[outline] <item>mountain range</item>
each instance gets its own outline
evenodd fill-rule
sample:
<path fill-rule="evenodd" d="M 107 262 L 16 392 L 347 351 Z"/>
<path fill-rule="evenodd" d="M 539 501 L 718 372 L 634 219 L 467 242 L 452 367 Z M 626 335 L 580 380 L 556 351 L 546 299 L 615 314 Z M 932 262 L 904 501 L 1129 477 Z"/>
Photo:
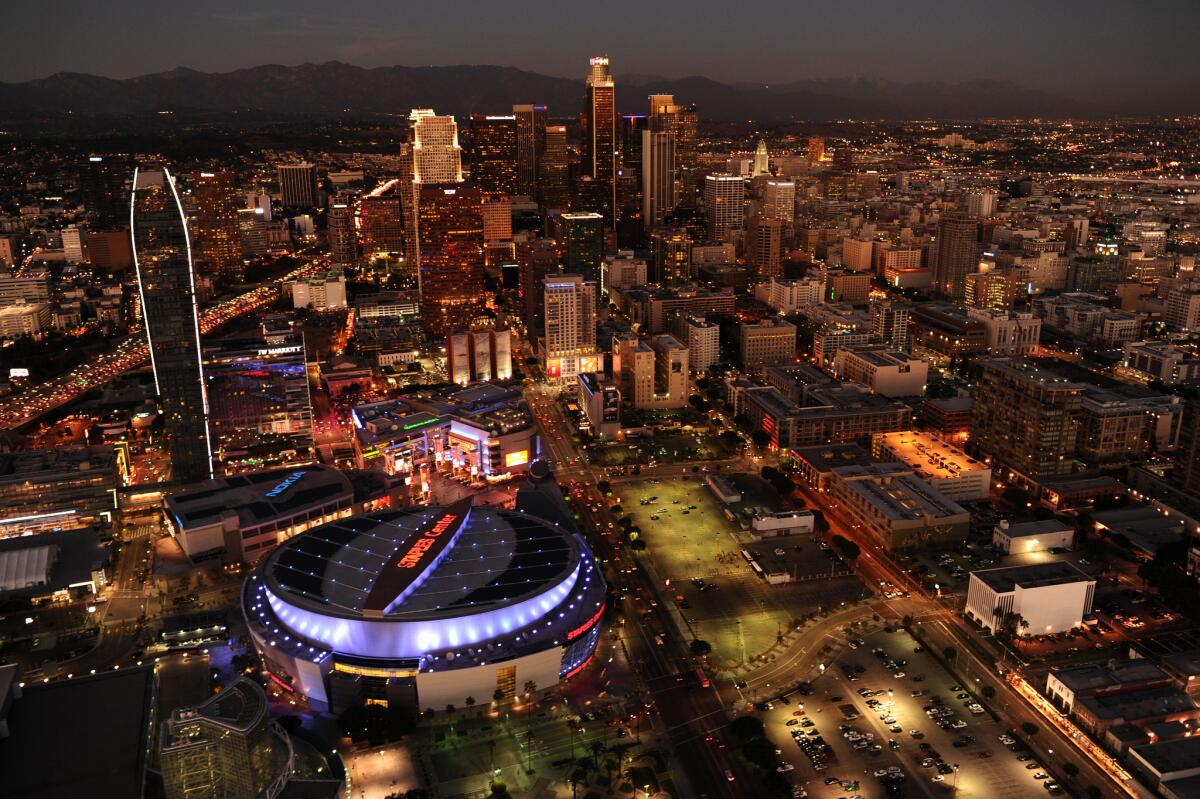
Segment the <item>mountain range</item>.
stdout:
<path fill-rule="evenodd" d="M 365 68 L 337 62 L 291 66 L 267 65 L 221 73 L 206 73 L 183 68 L 121 80 L 78 73 L 59 73 L 46 78 L 19 83 L 0 83 L 0 119 L 25 119 L 60 114 L 103 116 L 145 115 L 163 111 L 210 114 L 245 113 L 294 116 L 405 114 L 412 107 L 430 107 L 457 115 L 503 112 L 515 103 L 545 103 L 554 117 L 577 115 L 582 104 L 583 82 L 500 66 L 392 67 Z M 674 93 L 680 102 L 696 103 L 704 120 L 777 122 L 846 119 L 937 119 L 1102 117 L 1113 109 L 1003 81 L 903 82 L 858 78 L 804 80 L 778 84 L 723 83 L 701 76 L 674 79 L 643 75 L 617 77 L 618 111 L 643 114 L 648 93 Z"/>

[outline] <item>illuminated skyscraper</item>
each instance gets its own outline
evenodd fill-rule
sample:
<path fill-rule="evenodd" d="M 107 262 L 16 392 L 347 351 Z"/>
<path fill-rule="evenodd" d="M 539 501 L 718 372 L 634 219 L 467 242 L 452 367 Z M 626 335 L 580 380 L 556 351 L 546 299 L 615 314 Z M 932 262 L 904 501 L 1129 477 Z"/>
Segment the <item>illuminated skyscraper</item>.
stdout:
<path fill-rule="evenodd" d="M 306 366 L 305 345 L 302 329 L 284 317 L 270 317 L 263 323 L 262 335 L 225 339 L 204 347 L 204 369 L 210 403 L 210 429 L 219 460 L 226 474 L 259 469 L 310 459 L 313 455 L 312 407 Z"/>
<path fill-rule="evenodd" d="M 200 259 L 215 273 L 233 280 L 240 280 L 243 275 L 243 263 L 238 214 L 239 200 L 233 173 L 223 170 L 216 172 L 203 172 L 194 174 L 192 192 L 195 208 L 197 249 Z"/>
<path fill-rule="evenodd" d="M 369 254 L 380 253 L 398 253 L 403 251 L 404 235 L 402 187 L 408 185 L 399 180 L 392 180 L 381 184 L 361 198 L 359 210 L 364 252 Z"/>
<path fill-rule="evenodd" d="M 496 193 L 514 196 L 518 193 L 518 124 L 516 116 L 471 115 L 470 120 L 470 136 L 467 150 L 471 182 L 485 193 Z"/>
<path fill-rule="evenodd" d="M 764 176 L 770 174 L 769 165 L 769 154 L 765 140 L 760 137 L 754 156 L 752 173 L 752 177 Z"/>
<path fill-rule="evenodd" d="M 699 130 L 699 119 L 696 104 L 677 104 L 673 95 L 650 95 L 649 100 L 648 128 L 652 130 L 674 132 L 675 139 L 676 202 L 689 208 L 695 205 L 697 176 L 697 149 Z"/>
<path fill-rule="evenodd" d="M 550 239 L 539 238 L 523 240 L 517 243 L 517 257 L 519 268 L 519 295 L 521 300 L 522 316 L 529 339 L 540 340 L 544 334 L 544 280 L 547 276 L 555 274 L 559 269 L 559 255 L 555 241 Z"/>
<path fill-rule="evenodd" d="M 763 189 L 763 199 L 760 214 L 767 218 L 777 219 L 784 223 L 786 228 L 790 228 L 795 219 L 795 208 L 796 186 L 794 181 L 790 180 L 775 179 L 767 181 Z"/>
<path fill-rule="evenodd" d="M 583 172 L 592 178 L 592 187 L 596 208 L 614 228 L 616 223 L 617 202 L 616 195 L 616 174 L 617 170 L 616 145 L 615 83 L 609 71 L 609 60 L 607 56 L 598 56 L 590 59 L 590 70 L 587 81 L 584 109 L 581 119 L 581 151 Z"/>
<path fill-rule="evenodd" d="M 513 113 L 516 119 L 517 151 L 517 194 L 540 198 L 538 186 L 541 160 L 545 145 L 548 110 L 544 105 L 521 104 L 513 106 Z"/>
<path fill-rule="evenodd" d="M 646 130 L 642 132 L 641 162 L 642 180 L 642 214 L 644 224 L 649 227 L 660 225 L 676 205 L 675 132 Z"/>
<path fill-rule="evenodd" d="M 484 242 L 481 195 L 476 187 L 460 183 L 421 185 L 418 198 L 419 234 L 419 275 L 422 313 L 425 324 L 431 335 L 440 336 L 455 328 L 470 327 L 485 309 L 484 260 Z"/>
<path fill-rule="evenodd" d="M 744 222 L 745 183 L 742 177 L 725 173 L 706 175 L 704 193 L 705 211 L 708 222 L 708 232 L 711 238 L 719 240 L 728 240 L 732 232 L 743 228 Z"/>
<path fill-rule="evenodd" d="M 331 260 L 334 264 L 347 265 L 354 263 L 357 257 L 357 235 L 355 230 L 353 209 L 347 203 L 336 203 L 329 210 L 327 233 L 329 243 Z"/>
<path fill-rule="evenodd" d="M 810 164 L 814 165 L 821 162 L 824 158 L 825 152 L 825 143 L 822 137 L 813 136 L 809 138 L 807 148 L 807 158 Z"/>
<path fill-rule="evenodd" d="M 596 284 L 577 274 L 563 274 L 544 278 L 545 332 L 542 347 L 546 377 L 553 382 L 574 381 L 576 374 L 598 371 L 600 359 L 596 352 L 596 324 L 595 320 Z"/>
<path fill-rule="evenodd" d="M 568 179 L 567 128 L 561 125 L 545 127 L 545 146 L 539 166 L 539 201 L 544 208 L 567 210 L 570 206 Z"/>
<path fill-rule="evenodd" d="M 412 136 L 411 141 L 415 182 L 423 184 L 457 182 L 463 180 L 461 161 L 461 149 L 458 139 L 457 123 L 452 115 L 436 115 L 432 109 L 413 109 L 410 114 Z"/>
<path fill-rule="evenodd" d="M 978 248 L 979 226 L 978 221 L 966 214 L 952 212 L 943 216 L 938 223 L 933 276 L 933 286 L 935 290 L 957 300 L 964 300 L 966 293 L 966 276 L 978 271 L 979 252 Z"/>
<path fill-rule="evenodd" d="M 212 455 L 207 422 L 207 397 L 201 361 L 199 328 L 191 250 L 186 221 L 174 180 L 168 171 L 135 171 L 131 207 L 131 227 L 141 306 L 157 392 L 161 401 L 174 478 L 187 483 L 212 477 Z"/>

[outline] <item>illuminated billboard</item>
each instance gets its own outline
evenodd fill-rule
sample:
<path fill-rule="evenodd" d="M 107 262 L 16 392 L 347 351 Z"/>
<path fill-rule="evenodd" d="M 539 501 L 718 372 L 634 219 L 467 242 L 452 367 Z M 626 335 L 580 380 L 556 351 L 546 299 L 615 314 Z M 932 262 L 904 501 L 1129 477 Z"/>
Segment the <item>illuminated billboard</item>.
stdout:
<path fill-rule="evenodd" d="M 505 468 L 511 468 L 529 463 L 529 450 L 520 450 L 522 451 L 507 453 L 504 460 Z"/>
<path fill-rule="evenodd" d="M 413 592 L 435 568 L 454 542 L 459 532 L 463 529 L 473 503 L 472 497 L 468 497 L 446 508 L 429 523 L 399 547 L 374 584 L 363 605 L 364 615 L 382 615 Z"/>

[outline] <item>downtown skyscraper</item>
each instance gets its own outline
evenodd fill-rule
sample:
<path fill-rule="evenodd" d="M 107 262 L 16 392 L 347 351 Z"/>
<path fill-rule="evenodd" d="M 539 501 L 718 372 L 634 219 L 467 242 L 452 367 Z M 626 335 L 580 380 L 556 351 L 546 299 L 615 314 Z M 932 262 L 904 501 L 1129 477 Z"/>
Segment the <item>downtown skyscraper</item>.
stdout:
<path fill-rule="evenodd" d="M 192 192 L 195 210 L 196 248 L 199 259 L 214 273 L 232 281 L 241 280 L 244 274 L 244 266 L 238 213 L 239 202 L 233 173 L 225 169 L 213 172 L 199 172 L 192 175 Z"/>
<path fill-rule="evenodd" d="M 186 219 L 172 175 L 164 170 L 135 170 L 130 214 L 132 239 L 142 312 L 157 394 L 161 401 L 174 479 L 185 483 L 212 478 L 212 453 L 208 428 L 206 387 L 202 368 L 199 326 L 191 248 Z"/>
<path fill-rule="evenodd" d="M 581 129 L 581 167 L 584 174 L 591 178 L 589 193 L 593 209 L 602 214 L 611 227 L 615 227 L 617 209 L 616 188 L 617 158 L 615 94 L 615 83 L 609 70 L 609 60 L 606 55 L 590 58 L 590 71 L 587 78 L 584 108 L 580 119 Z"/>
<path fill-rule="evenodd" d="M 511 107 L 516 120 L 517 136 L 517 185 L 519 194 L 540 199 L 539 182 L 540 167 L 546 143 L 546 131 L 548 119 L 548 108 L 544 105 L 519 104 Z"/>
<path fill-rule="evenodd" d="M 967 275 L 978 271 L 979 251 L 979 222 L 973 216 L 959 212 L 950 212 L 942 217 L 938 222 L 933 270 L 933 286 L 936 291 L 958 301 L 965 299 Z"/>

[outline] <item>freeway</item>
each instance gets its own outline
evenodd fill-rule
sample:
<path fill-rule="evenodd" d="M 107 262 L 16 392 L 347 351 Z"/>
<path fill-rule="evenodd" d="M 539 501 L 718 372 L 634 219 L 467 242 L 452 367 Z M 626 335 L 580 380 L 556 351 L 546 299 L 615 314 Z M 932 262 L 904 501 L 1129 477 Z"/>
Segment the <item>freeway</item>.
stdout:
<path fill-rule="evenodd" d="M 0 402 L 0 427 L 11 430 L 19 428 L 75 400 L 87 391 L 96 388 L 126 372 L 144 366 L 150 360 L 148 347 L 142 335 L 136 334 L 125 339 L 113 349 L 65 373 Z M 282 277 L 238 295 L 225 299 L 206 309 L 200 315 L 200 332 L 207 334 L 236 317 L 268 305 L 276 300 L 283 283 L 327 268 L 327 262 L 315 258 Z"/>

